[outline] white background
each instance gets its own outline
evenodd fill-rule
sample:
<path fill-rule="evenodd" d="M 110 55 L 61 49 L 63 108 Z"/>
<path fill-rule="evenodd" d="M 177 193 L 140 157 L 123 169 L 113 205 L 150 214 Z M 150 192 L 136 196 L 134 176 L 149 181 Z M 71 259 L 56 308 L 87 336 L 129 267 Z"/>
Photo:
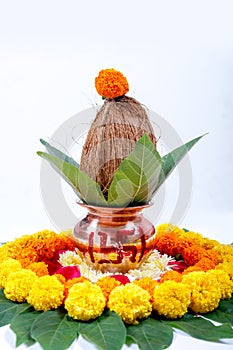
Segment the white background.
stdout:
<path fill-rule="evenodd" d="M 227 243 L 232 242 L 231 222 L 233 211 L 232 197 L 233 157 L 232 135 L 233 123 L 233 2 L 229 0 L 161 1 L 106 1 L 14 0 L 0 1 L 0 115 L 1 119 L 0 138 L 1 161 L 0 182 L 1 214 L 0 241 L 5 241 L 25 233 L 32 233 L 45 228 L 55 229 L 54 224 L 47 215 L 41 199 L 40 188 L 40 171 L 41 161 L 35 152 L 40 149 L 39 138 L 49 139 L 54 132 L 63 122 L 77 113 L 94 105 L 103 103 L 94 88 L 94 79 L 100 69 L 113 67 L 122 71 L 127 76 L 130 86 L 129 94 L 166 119 L 174 128 L 184 142 L 204 133 L 210 132 L 190 153 L 193 174 L 192 197 L 188 208 L 180 224 Z M 169 221 L 169 211 L 176 199 L 176 173 L 167 182 L 167 199 L 161 221 Z M 70 207 L 79 215 L 74 196 L 68 190 L 67 195 Z"/>

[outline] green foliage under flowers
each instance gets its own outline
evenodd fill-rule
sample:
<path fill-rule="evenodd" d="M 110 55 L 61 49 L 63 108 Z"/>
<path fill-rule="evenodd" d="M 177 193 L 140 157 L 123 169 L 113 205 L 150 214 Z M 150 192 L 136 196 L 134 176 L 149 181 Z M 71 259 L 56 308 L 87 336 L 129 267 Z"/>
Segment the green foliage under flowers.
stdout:
<path fill-rule="evenodd" d="M 163 157 L 158 153 L 148 135 L 144 134 L 139 140 L 130 154 L 123 160 L 114 175 L 108 191 L 108 199 L 104 196 L 99 185 L 86 174 L 80 170 L 79 165 L 74 159 L 66 155 L 52 146 L 47 142 L 41 139 L 41 143 L 46 147 L 48 153 L 42 152 L 37 152 L 37 154 L 48 161 L 52 166 L 71 186 L 79 198 L 86 204 L 90 205 L 114 207 L 121 207 L 143 205 L 149 203 L 159 188 L 174 169 L 189 151 L 203 136 L 198 137 L 177 148 Z"/>
<path fill-rule="evenodd" d="M 120 350 L 124 344 L 137 344 L 140 350 L 160 350 L 165 349 L 172 344 L 174 329 L 181 330 L 192 337 L 202 340 L 219 342 L 222 339 L 233 339 L 233 297 L 228 300 L 221 300 L 218 307 L 215 311 L 205 314 L 205 318 L 188 313 L 179 320 L 167 320 L 160 318 L 155 314 L 135 325 L 125 325 L 117 314 L 110 311 L 106 311 L 98 318 L 92 321 L 86 322 L 82 322 L 76 321 L 69 317 L 63 308 L 42 312 L 35 311 L 31 306 L 26 303 L 19 303 L 13 302 L 5 298 L 3 290 L 0 290 L 0 326 L 10 325 L 11 330 L 16 334 L 16 346 L 23 344 L 29 346 L 37 342 L 41 346 L 43 350 L 67 350 L 71 345 L 80 335 L 101 350 Z M 221 324 L 216 326 L 210 320 L 216 321 Z"/>

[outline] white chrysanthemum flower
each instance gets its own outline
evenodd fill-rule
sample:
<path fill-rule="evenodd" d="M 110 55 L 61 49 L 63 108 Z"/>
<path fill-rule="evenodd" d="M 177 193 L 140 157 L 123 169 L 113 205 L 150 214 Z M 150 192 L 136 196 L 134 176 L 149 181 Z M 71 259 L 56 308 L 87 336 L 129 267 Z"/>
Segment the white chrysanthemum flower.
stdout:
<path fill-rule="evenodd" d="M 80 257 L 76 252 L 72 251 L 67 251 L 65 252 L 64 252 L 59 255 L 59 259 L 58 261 L 63 267 L 68 266 L 80 265 L 82 263 L 82 259 Z"/>
<path fill-rule="evenodd" d="M 112 273 L 106 272 L 107 273 L 103 273 L 100 271 L 96 271 L 92 269 L 84 262 L 82 262 L 80 266 L 79 266 L 81 274 L 81 276 L 83 276 L 87 278 L 93 282 L 97 282 L 99 279 L 103 277 L 112 275 Z"/>

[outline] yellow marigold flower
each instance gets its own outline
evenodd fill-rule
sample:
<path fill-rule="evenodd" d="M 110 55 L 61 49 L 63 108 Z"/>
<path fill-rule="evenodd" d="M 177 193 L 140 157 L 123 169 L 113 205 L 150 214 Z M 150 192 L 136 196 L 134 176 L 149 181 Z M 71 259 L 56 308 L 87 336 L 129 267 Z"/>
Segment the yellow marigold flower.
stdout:
<path fill-rule="evenodd" d="M 97 91 L 100 96 L 107 98 L 111 98 L 111 99 L 125 95 L 128 91 L 129 90 L 129 86 L 127 80 L 121 72 L 114 69 L 106 69 L 100 71 L 98 76 L 95 79 L 95 86 Z"/>
<path fill-rule="evenodd" d="M 159 286 L 159 282 L 158 282 L 154 280 L 150 277 L 145 277 L 135 281 L 131 283 L 133 283 L 137 285 L 145 290 L 149 293 L 151 297 L 150 301 L 153 302 L 154 294 L 154 289 L 158 284 Z"/>
<path fill-rule="evenodd" d="M 190 308 L 193 312 L 198 313 L 206 313 L 212 311 L 217 308 L 221 297 L 221 292 L 219 284 L 216 277 L 207 272 L 200 271 L 202 272 L 192 272 L 188 274 L 183 276 L 182 283 L 183 284 L 190 287 L 192 292 L 191 299 Z"/>
<path fill-rule="evenodd" d="M 221 263 L 216 266 L 216 269 L 222 270 L 226 272 L 232 281 L 233 279 L 233 263 L 227 262 L 223 262 L 225 263 Z"/>
<path fill-rule="evenodd" d="M 166 281 L 154 289 L 154 296 L 153 309 L 157 311 L 158 314 L 166 317 L 167 318 L 174 319 L 182 317 L 186 313 L 190 303 L 191 292 L 188 286 L 182 284 L 174 281 Z"/>
<path fill-rule="evenodd" d="M 81 283 L 87 281 L 91 281 L 86 278 L 87 277 L 81 276 L 82 277 L 74 278 L 70 279 L 66 281 L 65 279 L 65 289 L 64 293 L 65 299 L 67 298 L 69 291 L 74 284 Z M 55 275 L 58 276 L 60 275 Z"/>
<path fill-rule="evenodd" d="M 221 299 L 229 299 L 231 296 L 233 292 L 233 281 L 230 280 L 230 278 L 227 273 L 222 270 L 217 270 L 216 269 L 208 271 L 208 274 L 215 276 L 219 284 L 221 292 Z"/>
<path fill-rule="evenodd" d="M 69 316 L 75 319 L 83 321 L 88 321 L 96 318 L 102 314 L 106 304 L 105 298 L 99 286 L 89 281 L 84 281 L 86 282 L 78 283 L 72 286 L 70 290 L 67 298 L 65 301 L 65 307 L 68 312 Z"/>
<path fill-rule="evenodd" d="M 165 272 L 161 277 L 160 282 L 160 283 L 166 281 L 171 280 L 177 282 L 181 282 L 182 280 L 182 276 L 179 272 L 175 271 L 171 271 L 173 270 Z"/>
<path fill-rule="evenodd" d="M 47 275 L 49 274 L 47 264 L 46 264 L 43 262 L 36 262 L 32 263 L 28 265 L 27 264 L 27 269 L 32 271 L 36 273 L 35 274 L 39 277 L 43 277 L 41 276 Z"/>
<path fill-rule="evenodd" d="M 34 283 L 31 289 L 27 298 L 27 302 L 33 306 L 37 311 L 46 311 L 57 308 L 63 303 L 64 296 L 63 291 L 64 293 L 64 285 L 60 282 L 58 280 L 55 276 L 42 276 Z"/>
<path fill-rule="evenodd" d="M 22 267 L 19 261 L 16 260 L 11 258 L 8 258 L 8 259 L 1 263 L 0 266 L 0 288 L 4 288 L 8 275 L 12 272 L 21 270 L 22 268 Z"/>
<path fill-rule="evenodd" d="M 107 302 L 108 302 L 109 296 L 112 290 L 118 286 L 122 285 L 120 284 L 122 283 L 118 281 L 114 278 L 107 276 L 100 278 L 96 283 L 101 289 L 105 297 L 106 301 Z"/>
<path fill-rule="evenodd" d="M 27 297 L 28 296 L 33 284 L 38 278 L 35 273 L 29 270 L 23 269 L 20 270 L 15 272 L 10 273 L 6 281 L 5 286 L 4 293 L 6 297 L 7 298 L 13 301 L 21 302 L 25 302 Z"/>
<path fill-rule="evenodd" d="M 216 245 L 213 249 L 218 255 L 218 261 L 219 263 L 226 262 L 233 262 L 233 247 L 232 245 L 218 244 L 220 245 Z"/>
<path fill-rule="evenodd" d="M 220 244 L 217 240 L 210 239 L 205 237 L 204 236 L 202 244 L 203 248 L 208 249 L 213 249 L 219 246 L 221 246 L 221 242 Z"/>
<path fill-rule="evenodd" d="M 107 305 L 110 310 L 116 312 L 122 319 L 125 323 L 132 324 L 138 324 L 138 320 L 146 318 L 151 314 L 152 308 L 150 301 L 151 296 L 147 291 L 133 283 L 127 283 L 129 284 L 119 286 L 112 290 L 109 296 L 109 300 Z"/>

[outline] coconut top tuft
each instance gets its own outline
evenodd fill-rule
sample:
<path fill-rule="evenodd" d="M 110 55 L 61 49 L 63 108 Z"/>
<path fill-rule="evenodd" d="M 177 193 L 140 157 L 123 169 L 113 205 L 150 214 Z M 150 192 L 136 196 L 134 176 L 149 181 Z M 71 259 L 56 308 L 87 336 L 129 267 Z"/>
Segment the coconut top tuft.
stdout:
<path fill-rule="evenodd" d="M 104 98 L 108 99 L 112 99 L 125 95 L 129 90 L 129 86 L 128 82 L 126 78 L 121 72 L 112 68 L 110 69 L 101 70 L 98 75 L 95 79 L 95 86 L 98 93 L 100 95 Z"/>

